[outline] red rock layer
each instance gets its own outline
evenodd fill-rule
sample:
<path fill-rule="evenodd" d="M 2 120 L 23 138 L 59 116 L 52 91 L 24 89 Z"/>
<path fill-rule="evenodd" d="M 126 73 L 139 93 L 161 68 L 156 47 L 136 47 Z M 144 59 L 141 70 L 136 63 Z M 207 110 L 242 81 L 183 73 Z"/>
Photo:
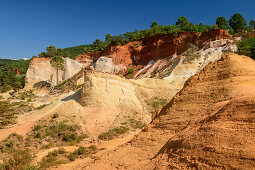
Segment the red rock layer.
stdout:
<path fill-rule="evenodd" d="M 114 45 L 110 46 L 104 50 L 99 52 L 90 52 L 77 56 L 76 61 L 81 62 L 81 63 L 86 62 L 86 58 L 90 58 L 96 60 L 102 56 L 107 56 L 113 59 L 114 64 L 119 65 L 117 64 L 122 64 L 123 66 L 134 65 L 147 65 L 148 61 L 161 59 L 163 58 L 170 57 L 176 54 L 178 55 L 184 52 L 192 43 L 200 48 L 210 41 L 212 41 L 231 37 L 226 30 L 219 29 L 215 29 L 201 33 L 181 32 L 179 34 L 177 38 L 170 34 L 160 35 L 142 39 L 138 41 L 131 42 L 127 44 L 122 46 Z"/>

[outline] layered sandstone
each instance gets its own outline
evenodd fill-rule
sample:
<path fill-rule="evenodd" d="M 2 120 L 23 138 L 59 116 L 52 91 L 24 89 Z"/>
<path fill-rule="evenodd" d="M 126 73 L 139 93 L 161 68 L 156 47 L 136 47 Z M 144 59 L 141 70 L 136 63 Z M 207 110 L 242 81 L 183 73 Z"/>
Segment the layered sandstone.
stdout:
<path fill-rule="evenodd" d="M 162 110 L 156 119 L 142 132 L 129 143 L 121 146 L 114 150 L 102 155 L 98 159 L 91 162 L 86 162 L 84 166 L 78 165 L 84 169 L 112 169 L 116 168 L 127 169 L 167 169 L 171 168 L 182 169 L 189 169 L 193 168 L 202 169 L 255 169 L 254 159 L 255 159 L 254 141 L 255 135 L 255 117 L 254 113 L 255 103 L 255 70 L 254 72 L 255 62 L 250 58 L 233 54 L 229 54 L 224 56 L 219 60 L 207 65 L 203 70 L 193 76 L 186 82 L 184 87 Z"/>

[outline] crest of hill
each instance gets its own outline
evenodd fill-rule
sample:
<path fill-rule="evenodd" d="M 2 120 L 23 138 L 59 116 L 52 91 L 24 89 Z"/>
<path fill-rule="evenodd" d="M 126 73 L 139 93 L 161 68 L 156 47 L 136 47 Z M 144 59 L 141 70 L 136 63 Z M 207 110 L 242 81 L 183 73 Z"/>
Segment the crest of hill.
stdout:
<path fill-rule="evenodd" d="M 240 169 L 244 168 L 251 169 L 255 167 L 254 159 L 255 159 L 254 141 L 255 135 L 255 117 L 254 113 L 255 99 L 255 69 L 254 71 L 255 63 L 252 59 L 234 54 L 229 54 L 224 56 L 219 60 L 208 65 L 201 71 L 187 81 L 184 87 L 162 110 L 158 117 L 153 120 L 144 131 L 137 135 L 131 142 L 121 146 L 107 154 L 101 156 L 100 160 L 94 162 L 86 166 L 87 169 L 104 167 L 109 169 L 119 167 L 139 169 L 158 169 L 175 168 L 179 169 L 196 168 L 235 168 Z"/>

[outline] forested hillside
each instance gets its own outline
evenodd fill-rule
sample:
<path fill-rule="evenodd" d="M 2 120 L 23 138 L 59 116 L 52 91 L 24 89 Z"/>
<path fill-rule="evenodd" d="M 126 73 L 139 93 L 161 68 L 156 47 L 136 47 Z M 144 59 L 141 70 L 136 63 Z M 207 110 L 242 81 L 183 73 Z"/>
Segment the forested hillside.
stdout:
<path fill-rule="evenodd" d="M 5 92 L 13 88 L 14 89 L 19 89 L 24 87 L 25 83 L 25 75 L 29 65 L 29 61 L 31 60 L 16 60 L 4 59 L 0 59 L 0 90 L 1 92 Z"/>

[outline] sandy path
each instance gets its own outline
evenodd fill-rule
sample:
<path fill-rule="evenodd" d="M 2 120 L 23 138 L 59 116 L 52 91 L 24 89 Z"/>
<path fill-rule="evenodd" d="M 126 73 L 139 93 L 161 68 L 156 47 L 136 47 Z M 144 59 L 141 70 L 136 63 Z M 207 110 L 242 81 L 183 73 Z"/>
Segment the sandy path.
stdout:
<path fill-rule="evenodd" d="M 37 121 L 45 116 L 50 114 L 56 109 L 62 105 L 66 101 L 61 101 L 61 99 L 71 95 L 75 92 L 73 92 L 57 97 L 59 98 L 55 99 L 55 102 L 44 108 L 40 110 L 35 110 L 26 114 L 22 115 L 16 119 L 17 123 L 18 124 L 13 125 L 10 127 L 4 129 L 0 129 L 0 141 L 3 140 L 11 134 L 14 133 L 24 136 L 33 129 L 33 127 L 36 122 Z"/>

